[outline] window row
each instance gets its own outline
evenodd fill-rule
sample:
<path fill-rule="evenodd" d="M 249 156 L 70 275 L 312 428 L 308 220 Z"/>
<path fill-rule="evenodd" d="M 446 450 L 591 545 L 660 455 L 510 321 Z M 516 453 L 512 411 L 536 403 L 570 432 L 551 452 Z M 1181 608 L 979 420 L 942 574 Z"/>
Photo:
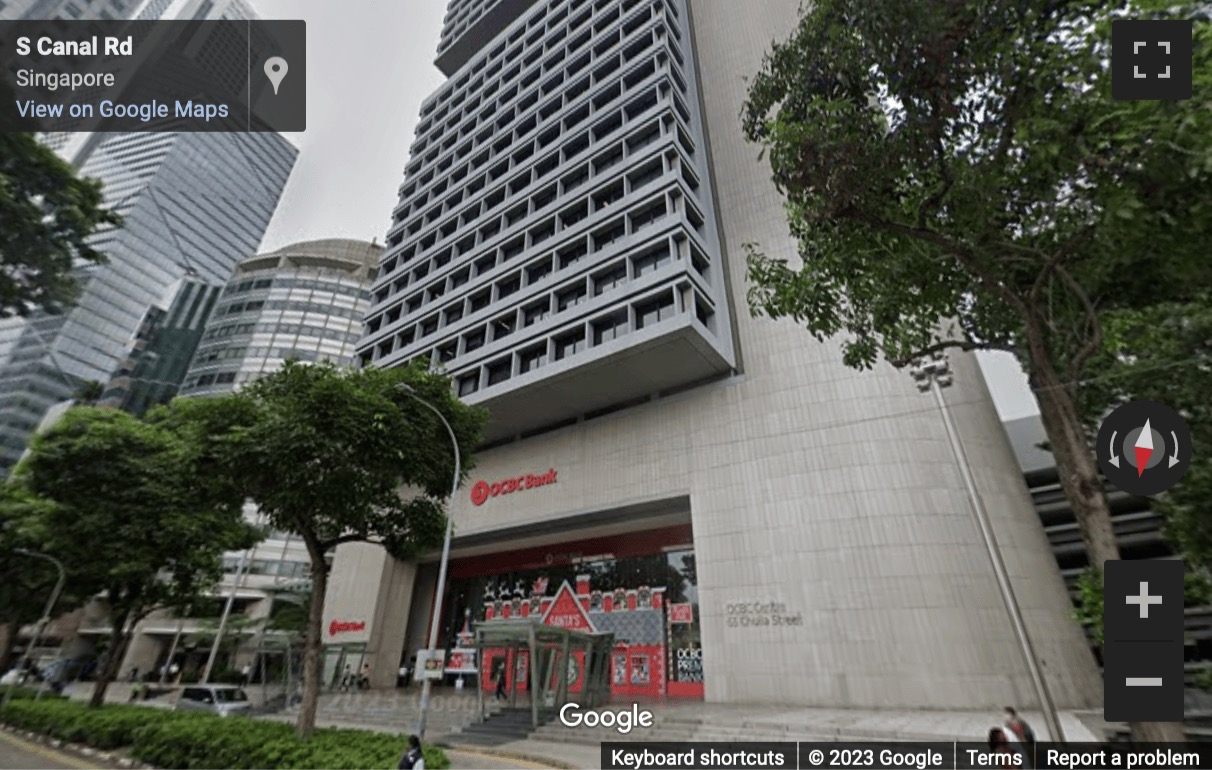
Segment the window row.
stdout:
<path fill-rule="evenodd" d="M 649 329 L 693 310 L 701 323 L 708 324 L 714 313 L 711 305 L 698 293 L 686 286 L 676 290 L 671 288 L 591 319 L 534 344 L 509 353 L 463 373 L 457 373 L 454 379 L 455 392 L 464 397 L 540 369 L 554 362 L 568 359 L 645 329 Z M 432 365 L 442 365 L 440 349 L 434 349 Z"/>
<path fill-rule="evenodd" d="M 331 328 L 302 324 L 268 323 L 255 324 L 251 323 L 242 323 L 210 328 L 204 336 L 204 340 L 220 339 L 247 334 L 272 334 L 288 336 L 297 336 L 332 340 L 347 344 L 356 344 L 362 336 L 358 333 L 353 333 Z"/>
<path fill-rule="evenodd" d="M 301 289 L 326 292 L 332 294 L 356 297 L 363 297 L 368 296 L 369 292 L 364 286 L 301 278 L 279 277 L 275 279 L 261 279 L 245 281 L 237 285 L 230 285 L 223 291 L 223 297 L 255 290 L 262 290 L 271 288 L 284 289 Z"/>
<path fill-rule="evenodd" d="M 269 289 L 273 283 L 273 279 L 266 278 L 266 279 L 247 280 L 237 285 L 228 285 L 223 292 L 223 296 L 239 293 L 244 293 L 253 290 Z"/>
<path fill-rule="evenodd" d="M 356 307 L 349 308 L 331 304 L 325 304 L 292 300 L 254 300 L 246 302 L 237 302 L 217 310 L 214 315 L 215 317 L 236 315 L 247 312 L 258 312 L 274 310 L 289 312 L 297 312 L 314 313 L 337 317 L 361 319 L 364 314 L 364 309 Z"/>
<path fill-rule="evenodd" d="M 707 280 L 707 258 L 695 243 L 679 234 L 642 248 L 575 281 L 502 313 L 488 322 L 471 327 L 454 337 L 438 344 L 436 355 L 439 362 L 446 363 L 510 336 L 517 332 L 573 309 L 597 297 L 624 286 L 630 281 L 639 280 L 678 261 L 688 260 L 691 267 Z M 376 342 L 370 349 L 370 361 L 377 361 L 435 335 L 441 329 L 446 328 L 490 305 L 492 294 L 486 290 L 471 296 L 464 301 Z M 378 331 L 371 323 L 367 333 Z"/>

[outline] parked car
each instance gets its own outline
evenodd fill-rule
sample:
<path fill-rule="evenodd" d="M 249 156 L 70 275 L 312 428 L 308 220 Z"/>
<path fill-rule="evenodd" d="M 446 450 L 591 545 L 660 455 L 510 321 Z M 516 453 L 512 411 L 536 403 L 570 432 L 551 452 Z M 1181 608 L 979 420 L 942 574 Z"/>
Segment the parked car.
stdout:
<path fill-rule="evenodd" d="M 247 694 L 239 686 L 217 684 L 215 685 L 193 685 L 184 688 L 176 704 L 176 709 L 184 711 L 197 711 L 225 716 L 238 715 L 249 715 L 251 707 Z"/>

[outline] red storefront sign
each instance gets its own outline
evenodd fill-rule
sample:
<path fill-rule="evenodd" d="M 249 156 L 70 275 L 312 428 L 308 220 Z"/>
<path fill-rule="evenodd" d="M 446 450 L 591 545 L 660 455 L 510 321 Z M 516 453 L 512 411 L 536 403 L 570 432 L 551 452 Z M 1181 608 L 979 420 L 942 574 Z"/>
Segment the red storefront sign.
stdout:
<path fill-rule="evenodd" d="M 360 632 L 365 630 L 367 624 L 363 621 L 340 621 L 334 619 L 329 626 L 329 633 L 331 637 L 341 633 Z"/>
<path fill-rule="evenodd" d="M 489 498 L 518 491 L 531 489 L 556 483 L 557 470 L 550 469 L 545 474 L 525 474 L 490 483 L 483 480 L 477 481 L 472 487 L 470 494 L 471 501 L 476 507 L 485 503 Z"/>
<path fill-rule="evenodd" d="M 542 621 L 544 624 L 560 628 L 591 632 L 596 630 L 587 615 L 585 611 L 574 595 L 569 585 L 565 582 L 557 593 Z"/>

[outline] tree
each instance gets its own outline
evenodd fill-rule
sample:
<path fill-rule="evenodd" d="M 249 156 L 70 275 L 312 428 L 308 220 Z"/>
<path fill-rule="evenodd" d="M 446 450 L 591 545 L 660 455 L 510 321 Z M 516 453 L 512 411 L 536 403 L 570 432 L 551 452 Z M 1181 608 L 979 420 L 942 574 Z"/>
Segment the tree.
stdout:
<path fill-rule="evenodd" d="M 449 378 L 417 366 L 390 370 L 345 370 L 326 363 L 311 365 L 288 362 L 283 368 L 256 381 L 236 393 L 212 399 L 206 406 L 188 404 L 188 398 L 175 401 L 170 409 L 191 409 L 219 477 L 237 480 L 275 529 L 294 532 L 305 542 L 311 565 L 311 587 L 304 652 L 303 700 L 296 730 L 301 737 L 314 731 L 320 675 L 323 608 L 329 573 L 328 552 L 342 543 L 358 541 L 381 543 L 396 557 L 405 558 L 442 543 L 446 520 L 441 505 L 451 491 L 454 458 L 447 434 L 432 412 L 400 389 L 403 384 L 441 412 L 454 430 L 467 471 L 487 418 L 483 410 L 467 407 L 453 396 Z"/>
<path fill-rule="evenodd" d="M 1166 519 L 1166 537 L 1191 567 L 1207 571 L 1212 570 L 1212 466 L 1212 291 L 1185 302 L 1165 302 L 1139 308 L 1123 308 L 1104 316 L 1106 344 L 1089 366 L 1094 376 L 1081 393 L 1082 412 L 1092 430 L 1108 409 L 1128 400 L 1139 399 L 1163 402 L 1182 414 L 1191 430 L 1192 447 L 1179 447 L 1180 457 L 1191 463 L 1181 483 L 1151 503 Z"/>
<path fill-rule="evenodd" d="M 5 483 L 0 488 L 0 586 L 0 631 L 3 635 L 3 646 L 0 650 L 0 670 L 7 671 L 20 627 L 40 620 L 48 597 L 58 578 L 58 570 L 46 560 L 21 554 L 18 549 L 38 550 L 39 545 L 29 534 L 27 522 L 46 512 L 47 503 L 15 484 Z M 57 610 L 68 610 L 75 602 L 66 591 L 57 602 Z"/>
<path fill-rule="evenodd" d="M 1192 446 L 1179 448 L 1180 456 L 1191 464 L 1181 483 L 1149 504 L 1164 517 L 1166 538 L 1188 565 L 1186 599 L 1187 606 L 1205 606 L 1212 595 L 1209 575 L 1212 570 L 1212 478 L 1212 295 L 1203 295 L 1184 303 L 1162 303 L 1141 308 L 1121 308 L 1103 315 L 1105 345 L 1088 366 L 1092 376 L 1080 393 L 1081 410 L 1091 432 L 1108 410 L 1123 402 L 1139 399 L 1163 402 L 1181 413 L 1191 428 Z M 1089 571 L 1083 578 L 1078 618 L 1091 627 L 1101 643 L 1103 615 L 1101 574 Z"/>
<path fill-rule="evenodd" d="M 98 381 L 89 381 L 81 384 L 76 390 L 73 395 L 73 399 L 81 405 L 91 406 L 95 406 L 100 399 L 104 392 L 104 385 Z"/>
<path fill-rule="evenodd" d="M 1194 60 L 1196 100 L 1128 103 L 1110 98 L 1110 24 L 1121 8 L 1094 0 L 988 0 L 822 0 L 811 5 L 788 42 L 775 45 L 752 82 L 742 113 L 743 131 L 768 156 L 802 260 L 800 267 L 747 246 L 752 312 L 800 321 L 819 339 L 842 336 L 846 364 L 865 369 L 882 357 L 898 367 L 942 349 L 1013 351 L 1029 374 L 1064 488 L 1094 566 L 1119 557 L 1108 506 L 1080 411 L 1078 384 L 1105 343 L 1100 314 L 1111 309 L 1187 300 L 1212 283 L 1212 263 L 1205 257 L 1212 219 L 1212 114 L 1203 99 L 1212 80 L 1212 52 L 1208 24 L 1196 24 Z M 1127 17 L 1184 18 L 1197 15 L 1194 6 L 1163 8 L 1159 0 L 1134 0 Z M 1161 728 L 1141 727 L 1145 739 L 1162 740 Z"/>
<path fill-rule="evenodd" d="M 76 406 L 58 424 L 32 441 L 31 454 L 16 468 L 15 482 L 48 503 L 29 523 L 29 531 L 44 551 L 63 561 L 76 585 L 88 587 L 88 595 L 103 594 L 111 629 L 107 656 L 93 691 L 91 705 L 99 706 L 123 659 L 134 624 L 159 607 L 184 607 L 214 586 L 221 574 L 221 554 L 227 550 L 250 547 L 260 534 L 242 520 L 243 498 L 224 487 L 217 493 L 200 474 L 196 456 L 181 438 L 161 425 L 148 424 L 122 411 Z"/>
<path fill-rule="evenodd" d="M 57 311 L 74 299 L 77 287 L 70 273 L 77 263 L 102 263 L 104 257 L 89 245 L 88 238 L 101 227 L 119 225 L 120 217 L 104 207 L 101 183 L 95 180 L 78 178 L 73 167 L 29 134 L 4 133 L 0 135 L 0 318 L 27 314 L 35 310 Z"/>

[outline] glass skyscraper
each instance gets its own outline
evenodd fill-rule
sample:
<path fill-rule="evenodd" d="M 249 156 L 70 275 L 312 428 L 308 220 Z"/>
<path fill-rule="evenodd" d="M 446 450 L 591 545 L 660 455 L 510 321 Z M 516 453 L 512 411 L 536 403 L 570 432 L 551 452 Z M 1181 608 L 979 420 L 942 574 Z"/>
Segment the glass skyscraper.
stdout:
<path fill-rule="evenodd" d="M 60 316 L 0 320 L 0 474 L 5 474 L 20 456 L 32 432 L 50 405 L 69 398 L 85 382 L 105 383 L 122 367 L 151 308 L 169 308 L 183 277 L 213 285 L 224 285 L 241 255 L 256 252 L 297 156 L 297 149 L 277 134 L 125 133 L 104 136 L 81 169 L 82 175 L 103 180 L 107 203 L 123 216 L 123 225 L 94 235 L 94 246 L 108 257 L 108 263 L 80 270 L 81 295 L 75 305 Z"/>

